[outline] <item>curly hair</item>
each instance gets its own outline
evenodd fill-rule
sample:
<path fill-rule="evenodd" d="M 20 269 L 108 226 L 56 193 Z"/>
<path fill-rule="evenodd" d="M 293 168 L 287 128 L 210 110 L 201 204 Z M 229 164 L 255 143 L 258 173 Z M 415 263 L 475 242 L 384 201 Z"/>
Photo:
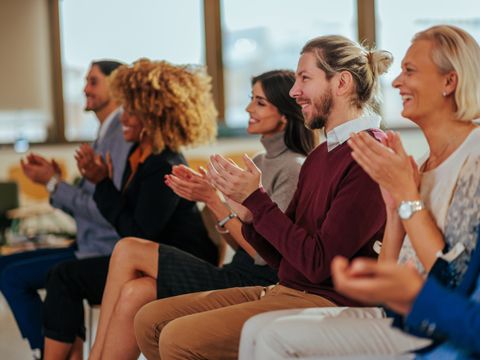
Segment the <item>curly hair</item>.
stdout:
<path fill-rule="evenodd" d="M 187 65 L 177 66 L 164 61 L 153 61 L 146 59 L 140 59 L 130 66 L 126 65 L 121 66 L 113 72 L 110 81 L 111 90 L 114 97 L 122 103 L 126 111 L 134 113 L 143 121 L 147 132 L 152 138 L 155 151 L 159 152 L 166 147 L 177 152 L 181 146 L 195 145 L 211 141 L 216 135 L 216 119 L 217 113 L 211 93 L 211 79 L 202 68 Z"/>

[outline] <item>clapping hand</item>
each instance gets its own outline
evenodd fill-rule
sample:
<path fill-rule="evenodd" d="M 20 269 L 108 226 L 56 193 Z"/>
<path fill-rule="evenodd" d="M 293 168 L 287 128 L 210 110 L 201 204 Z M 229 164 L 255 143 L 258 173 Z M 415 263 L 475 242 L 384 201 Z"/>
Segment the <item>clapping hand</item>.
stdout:
<path fill-rule="evenodd" d="M 87 144 L 82 144 L 76 151 L 75 158 L 77 162 L 77 166 L 82 176 L 91 182 L 96 184 L 108 177 L 112 177 L 112 164 L 110 155 L 108 152 L 106 158 L 106 162 L 100 155 L 95 153 L 91 146 Z"/>
<path fill-rule="evenodd" d="M 236 202 L 241 204 L 248 196 L 261 187 L 261 172 L 247 154 L 242 157 L 246 167 L 245 170 L 241 168 L 231 160 L 227 160 L 220 155 L 214 155 L 210 157 L 210 162 L 208 166 L 208 176 L 213 185 L 227 197 Z"/>
<path fill-rule="evenodd" d="M 412 157 L 406 154 L 399 137 L 396 133 L 389 131 L 385 140 L 381 143 L 377 141 L 364 131 L 356 134 L 352 134 L 348 143 L 352 150 L 352 156 L 357 162 L 381 187 L 384 200 L 387 206 L 396 208 L 401 200 L 413 200 L 419 198 L 418 189 L 420 180 L 420 176 L 417 165 Z"/>
<path fill-rule="evenodd" d="M 215 189 L 209 182 L 207 178 L 205 169 L 200 168 L 200 173 L 184 165 L 177 165 L 172 167 L 172 174 L 165 176 L 165 183 L 179 196 L 191 201 L 199 201 L 207 204 L 218 199 Z"/>
<path fill-rule="evenodd" d="M 395 311 L 401 314 L 408 314 L 415 299 L 423 285 L 424 280 L 414 267 L 409 265 L 399 265 L 394 262 L 377 262 L 376 260 L 364 258 L 353 260 L 350 265 L 347 258 L 338 256 L 333 259 L 331 267 L 333 280 L 336 290 L 350 297 L 369 304 L 384 304 Z"/>
<path fill-rule="evenodd" d="M 43 157 L 36 154 L 32 153 L 27 156 L 25 160 L 23 159 L 20 160 L 21 167 L 25 175 L 31 180 L 36 183 L 45 185 L 54 175 L 61 177 L 61 171 L 59 165 L 54 161 L 56 160 L 51 160 L 50 162 Z"/>

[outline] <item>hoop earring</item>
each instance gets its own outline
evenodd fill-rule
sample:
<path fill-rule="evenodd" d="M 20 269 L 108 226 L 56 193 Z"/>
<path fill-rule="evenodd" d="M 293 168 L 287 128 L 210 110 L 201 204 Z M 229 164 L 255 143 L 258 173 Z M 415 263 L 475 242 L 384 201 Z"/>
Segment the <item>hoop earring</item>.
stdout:
<path fill-rule="evenodd" d="M 139 136 L 140 140 L 141 143 L 145 138 L 146 137 L 148 136 L 148 130 L 144 127 L 141 131 Z"/>

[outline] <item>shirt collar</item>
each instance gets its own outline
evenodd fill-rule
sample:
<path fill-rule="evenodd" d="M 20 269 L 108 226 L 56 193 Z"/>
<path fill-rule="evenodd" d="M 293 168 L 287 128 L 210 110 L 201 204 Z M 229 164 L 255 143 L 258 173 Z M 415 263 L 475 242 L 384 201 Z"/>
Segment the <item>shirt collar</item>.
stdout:
<path fill-rule="evenodd" d="M 100 125 L 100 127 L 98 131 L 98 140 L 102 140 L 104 137 L 110 125 L 113 121 L 114 118 L 122 111 L 122 107 L 119 107 L 116 109 L 108 115 L 104 122 Z"/>
<path fill-rule="evenodd" d="M 360 117 L 346 122 L 336 127 L 330 131 L 326 134 L 327 142 L 327 151 L 330 152 L 338 146 L 342 144 L 349 139 L 351 132 L 358 132 L 369 129 L 375 128 L 379 128 L 381 120 L 381 118 L 379 115 L 370 113 L 366 114 L 364 113 Z"/>

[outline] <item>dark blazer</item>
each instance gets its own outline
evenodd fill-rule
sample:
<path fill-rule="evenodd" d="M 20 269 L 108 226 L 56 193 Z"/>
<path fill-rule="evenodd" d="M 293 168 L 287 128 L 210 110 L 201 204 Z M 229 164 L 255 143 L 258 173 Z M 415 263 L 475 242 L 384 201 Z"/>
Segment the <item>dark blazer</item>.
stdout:
<path fill-rule="evenodd" d="M 472 254 L 468 269 L 463 280 L 458 287 L 453 290 L 445 287 L 435 275 L 435 267 L 440 264 L 439 260 L 435 263 L 425 284 L 415 301 L 410 313 L 406 319 L 406 323 L 409 332 L 429 337 L 437 340 L 436 345 L 440 342 L 448 340 L 451 344 L 462 350 L 480 355 L 480 343 L 479 339 L 480 329 L 480 301 L 470 298 L 474 291 L 479 291 L 480 281 L 480 228 L 476 247 Z"/>
<path fill-rule="evenodd" d="M 171 173 L 173 165 L 187 164 L 182 154 L 166 149 L 160 153 L 151 155 L 141 164 L 130 182 L 126 184 L 131 174 L 130 165 L 127 161 L 123 178 L 121 191 L 117 190 L 110 179 L 106 179 L 96 185 L 94 198 L 101 213 L 114 227 L 121 237 L 132 236 L 170 245 L 178 248 L 210 262 L 216 263 L 218 251 L 208 236 L 196 204 L 179 197 L 164 183 L 164 176 Z M 137 148 L 133 146 L 131 153 Z"/>
<path fill-rule="evenodd" d="M 78 248 L 76 255 L 80 258 L 96 256 L 109 255 L 119 238 L 119 236 L 113 227 L 101 214 L 93 198 L 93 194 L 95 189 L 95 185 L 83 178 L 76 187 L 61 180 L 55 190 L 50 196 L 51 205 L 68 213 L 74 217 L 77 228 L 77 233 L 76 240 Z M 95 151 L 100 154 L 105 158 L 107 152 L 110 152 L 113 166 L 113 181 L 117 188 L 120 188 L 122 176 L 127 158 L 132 144 L 125 142 L 120 121 L 121 111 L 117 111 L 107 128 L 105 133 L 102 139 L 97 139 L 93 145 Z"/>

